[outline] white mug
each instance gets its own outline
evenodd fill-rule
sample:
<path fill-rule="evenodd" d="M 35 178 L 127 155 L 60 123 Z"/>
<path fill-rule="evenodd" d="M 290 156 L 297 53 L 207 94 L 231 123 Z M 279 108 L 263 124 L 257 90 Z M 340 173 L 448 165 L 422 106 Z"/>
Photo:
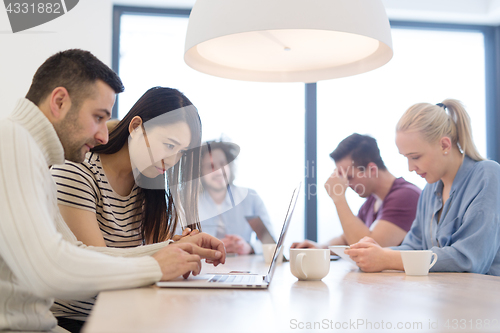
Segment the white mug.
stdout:
<path fill-rule="evenodd" d="M 264 260 L 266 264 L 270 264 L 273 258 L 276 248 L 276 244 L 262 244 L 262 247 Z M 283 260 L 283 254 L 284 246 L 282 246 L 281 249 L 280 253 L 277 259 L 277 264 L 281 264 Z"/>
<path fill-rule="evenodd" d="M 330 249 L 290 249 L 290 267 L 292 274 L 300 280 L 320 280 L 328 274 L 330 267 Z"/>
<path fill-rule="evenodd" d="M 416 250 L 414 251 L 400 251 L 406 275 L 412 275 L 417 276 L 428 275 L 429 269 L 434 266 L 437 261 L 437 254 L 429 250 Z M 432 262 L 430 261 L 433 257 Z"/>

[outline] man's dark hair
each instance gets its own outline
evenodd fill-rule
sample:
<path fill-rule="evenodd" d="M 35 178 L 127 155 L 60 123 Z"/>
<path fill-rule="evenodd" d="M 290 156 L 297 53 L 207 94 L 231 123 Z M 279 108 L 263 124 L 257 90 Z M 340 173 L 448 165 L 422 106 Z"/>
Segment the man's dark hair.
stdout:
<path fill-rule="evenodd" d="M 25 97 L 38 106 L 56 87 L 65 87 L 72 100 L 73 104 L 78 105 L 81 101 L 89 96 L 93 93 L 92 86 L 97 80 L 101 80 L 111 87 L 117 93 L 123 92 L 124 88 L 122 83 L 117 74 L 88 51 L 77 49 L 69 49 L 55 54 L 46 60 L 38 69 L 33 78 L 32 83 L 28 92 Z"/>
<path fill-rule="evenodd" d="M 366 135 L 362 135 L 355 133 L 341 141 L 335 150 L 329 156 L 336 162 L 348 157 L 352 159 L 355 166 L 360 167 L 367 167 L 370 162 L 375 163 L 380 170 L 387 170 L 387 169 L 380 155 L 380 152 L 376 140 L 372 137 Z"/>

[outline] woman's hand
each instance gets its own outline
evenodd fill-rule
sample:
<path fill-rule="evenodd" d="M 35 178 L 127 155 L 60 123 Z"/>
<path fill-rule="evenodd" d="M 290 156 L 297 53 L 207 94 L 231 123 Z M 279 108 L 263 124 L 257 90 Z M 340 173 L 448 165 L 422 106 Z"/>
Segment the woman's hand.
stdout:
<path fill-rule="evenodd" d="M 178 241 L 183 238 L 189 236 L 193 236 L 200 233 L 200 231 L 196 229 L 192 230 L 188 227 L 187 227 L 183 230 L 182 235 L 174 235 L 172 238 L 173 242 Z"/>
<path fill-rule="evenodd" d="M 226 254 L 226 250 L 222 241 L 212 236 L 205 233 L 199 233 L 185 237 L 173 244 L 189 243 L 206 250 L 202 252 L 200 250 L 198 253 L 202 259 L 206 259 L 206 262 L 214 264 L 214 266 L 225 263 Z"/>
<path fill-rule="evenodd" d="M 397 252 L 387 248 L 383 248 L 372 239 L 368 237 L 364 237 L 360 242 L 351 245 L 350 249 L 346 249 L 345 253 L 349 255 L 352 260 L 354 260 L 360 269 L 365 272 L 379 272 L 386 269 L 391 269 L 393 257 L 393 254 Z"/>
<path fill-rule="evenodd" d="M 364 237 L 357 242 L 360 243 L 370 243 L 381 246 L 372 238 L 367 236 Z"/>

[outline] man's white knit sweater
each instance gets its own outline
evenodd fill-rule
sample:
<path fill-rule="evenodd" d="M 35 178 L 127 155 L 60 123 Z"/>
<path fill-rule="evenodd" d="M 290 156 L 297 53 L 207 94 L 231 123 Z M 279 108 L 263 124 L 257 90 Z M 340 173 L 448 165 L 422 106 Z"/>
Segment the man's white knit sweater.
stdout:
<path fill-rule="evenodd" d="M 90 297 L 102 290 L 135 287 L 151 284 L 161 279 L 162 273 L 157 261 L 149 256 L 168 243 L 163 243 L 126 250 L 121 249 L 84 247 L 69 230 L 58 210 L 55 184 L 49 171 L 49 165 L 64 164 L 64 151 L 53 126 L 37 106 L 26 99 L 21 99 L 10 117 L 0 121 L 0 330 L 49 330 L 56 326 L 56 320 L 49 310 L 54 298 L 73 299 Z"/>

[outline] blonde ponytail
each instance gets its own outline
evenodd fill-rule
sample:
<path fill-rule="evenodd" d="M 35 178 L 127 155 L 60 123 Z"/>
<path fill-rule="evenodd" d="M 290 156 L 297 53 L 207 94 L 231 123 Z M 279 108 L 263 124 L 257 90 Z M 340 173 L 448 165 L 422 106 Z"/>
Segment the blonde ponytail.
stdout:
<path fill-rule="evenodd" d="M 453 144 L 458 146 L 459 150 L 465 155 L 476 161 L 484 160 L 477 150 L 473 141 L 470 118 L 465 109 L 460 101 L 453 99 L 447 99 L 437 105 L 426 103 L 418 103 L 409 108 L 400 119 L 396 127 L 396 131 L 416 131 L 421 132 L 427 141 L 433 143 L 445 136 L 450 138 Z"/>

